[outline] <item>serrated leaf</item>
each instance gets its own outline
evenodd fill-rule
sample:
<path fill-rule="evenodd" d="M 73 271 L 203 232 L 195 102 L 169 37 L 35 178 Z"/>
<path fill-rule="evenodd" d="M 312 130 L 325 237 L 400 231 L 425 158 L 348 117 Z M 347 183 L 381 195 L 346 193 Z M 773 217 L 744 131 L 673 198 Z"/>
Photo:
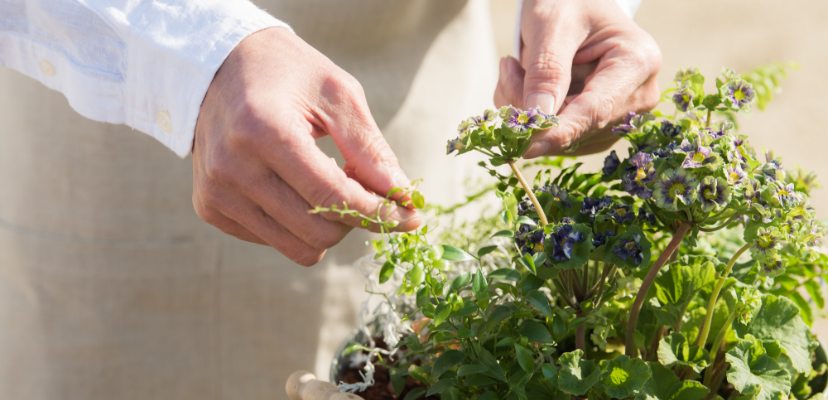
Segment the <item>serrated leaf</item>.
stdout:
<path fill-rule="evenodd" d="M 456 380 L 453 378 L 446 378 L 438 381 L 433 384 L 426 393 L 426 398 L 433 395 L 440 394 L 452 387 L 456 384 Z"/>
<path fill-rule="evenodd" d="M 545 316 L 548 318 L 552 317 L 551 311 L 552 311 L 550 304 L 546 295 L 536 290 L 532 290 L 526 294 L 526 299 Z"/>
<path fill-rule="evenodd" d="M 710 364 L 710 357 L 709 352 L 705 349 L 691 344 L 682 333 L 673 332 L 668 336 L 664 337 L 659 344 L 658 351 L 658 355 L 661 362 L 666 366 L 670 367 L 675 365 L 688 366 L 692 368 L 697 372 L 700 372 Z"/>
<path fill-rule="evenodd" d="M 498 246 L 494 245 L 490 246 L 486 246 L 479 249 L 477 253 L 478 257 L 483 257 L 483 256 L 492 252 L 498 248 Z"/>
<path fill-rule="evenodd" d="M 379 275 L 379 283 L 382 284 L 388 281 L 393 275 L 395 269 L 395 265 L 390 261 L 386 261 L 380 270 Z"/>
<path fill-rule="evenodd" d="M 700 400 L 706 397 L 710 391 L 710 390 L 700 382 L 689 380 L 687 381 L 683 381 L 675 385 L 671 389 L 671 394 L 668 400 Z"/>
<path fill-rule="evenodd" d="M 683 309 L 696 295 L 702 289 L 713 285 L 716 280 L 716 267 L 722 264 L 717 258 L 709 256 L 683 256 L 677 262 L 670 264 L 668 268 L 655 279 L 656 296 L 661 303 L 673 305 L 678 310 Z"/>
<path fill-rule="evenodd" d="M 438 326 L 444 322 L 446 318 L 450 315 L 451 311 L 451 306 L 445 301 L 440 301 L 438 304 L 434 313 L 434 318 L 433 322 L 435 327 Z"/>
<path fill-rule="evenodd" d="M 521 335 L 526 336 L 529 340 L 541 343 L 551 343 L 555 342 L 546 326 L 534 320 L 525 320 L 520 326 L 519 331 Z"/>
<path fill-rule="evenodd" d="M 431 373 L 431 380 L 435 381 L 439 379 L 441 375 L 465 359 L 465 355 L 461 351 L 455 350 L 449 350 L 442 354 L 435 361 Z"/>
<path fill-rule="evenodd" d="M 726 353 L 726 359 L 730 364 L 730 368 L 727 373 L 728 382 L 741 392 L 760 388 L 755 398 L 759 400 L 770 400 L 782 398 L 791 390 L 791 377 L 789 372 L 779 365 L 779 363 L 766 353 L 760 340 L 749 337 L 741 341 L 732 349 Z"/>
<path fill-rule="evenodd" d="M 533 353 L 528 350 L 524 347 L 519 344 L 515 343 L 514 346 L 516 353 L 516 357 L 520 366 L 524 371 L 529 372 L 533 370 L 535 366 L 535 362 L 533 357 Z"/>
<path fill-rule="evenodd" d="M 786 353 L 791 358 L 794 368 L 801 373 L 807 373 L 811 371 L 811 365 L 809 329 L 799 314 L 800 310 L 789 298 L 767 294 L 762 297 L 762 306 L 754 313 L 752 318 L 746 326 L 738 321 L 734 323 L 734 330 L 739 338 L 744 338 L 749 334 L 757 339 L 770 341 L 777 340 Z"/>
<path fill-rule="evenodd" d="M 559 389 L 571 394 L 579 396 L 583 395 L 598 382 L 601 376 L 601 371 L 592 360 L 582 360 L 583 352 L 580 350 L 577 350 L 561 355 L 558 361 L 560 367 L 558 370 L 558 385 Z"/>
<path fill-rule="evenodd" d="M 482 373 L 487 371 L 487 368 L 481 365 L 471 364 L 462 365 L 459 369 L 456 376 L 461 377 L 469 375 Z"/>
<path fill-rule="evenodd" d="M 650 370 L 646 362 L 638 358 L 630 358 L 625 355 L 620 355 L 611 360 L 605 360 L 601 362 L 601 371 L 600 383 L 611 397 L 621 399 L 635 395 L 643 388 L 650 375 Z"/>
<path fill-rule="evenodd" d="M 443 244 L 445 245 L 441 245 L 443 249 L 443 254 L 442 259 L 450 261 L 466 261 L 475 259 L 473 256 L 465 251 L 453 246 Z"/>
<path fill-rule="evenodd" d="M 649 362 L 651 376 L 638 394 L 636 395 L 635 400 L 702 400 L 710 391 L 700 382 L 689 380 L 681 382 L 672 370 L 657 362 Z"/>
<path fill-rule="evenodd" d="M 506 280 L 510 280 L 515 282 L 519 282 L 521 278 L 520 273 L 516 270 L 512 268 L 500 268 L 488 274 L 488 278 L 496 278 Z"/>

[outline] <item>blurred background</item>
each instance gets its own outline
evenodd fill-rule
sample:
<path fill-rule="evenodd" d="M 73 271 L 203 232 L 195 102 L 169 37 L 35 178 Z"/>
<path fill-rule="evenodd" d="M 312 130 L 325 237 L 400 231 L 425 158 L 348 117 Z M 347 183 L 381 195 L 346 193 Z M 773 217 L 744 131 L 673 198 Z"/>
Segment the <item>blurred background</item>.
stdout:
<path fill-rule="evenodd" d="M 776 156 L 783 158 L 783 166 L 789 168 L 798 165 L 809 171 L 815 171 L 822 182 L 828 184 L 828 113 L 825 90 L 828 86 L 828 45 L 828 1 L 796 0 L 782 2 L 762 0 L 699 0 L 689 1 L 667 0 L 644 0 L 635 16 L 635 21 L 655 38 L 663 53 L 663 66 L 658 78 L 660 90 L 669 88 L 678 68 L 697 67 L 708 77 L 716 76 L 724 65 L 740 72 L 778 61 L 795 61 L 802 67 L 792 72 L 782 84 L 783 89 L 762 113 L 757 108 L 746 118 L 741 119 L 740 133 L 747 134 L 758 152 L 762 147 L 775 149 Z M 514 38 L 518 0 L 491 0 L 493 25 L 499 56 L 514 55 Z M 828 219 L 828 189 L 815 190 L 811 200 L 822 220 Z M 593 170 L 603 163 L 604 154 L 580 158 Z M 828 337 L 828 321 L 824 317 L 813 326 L 822 338 Z M 626 154 L 626 144 L 617 144 L 618 154 Z"/>

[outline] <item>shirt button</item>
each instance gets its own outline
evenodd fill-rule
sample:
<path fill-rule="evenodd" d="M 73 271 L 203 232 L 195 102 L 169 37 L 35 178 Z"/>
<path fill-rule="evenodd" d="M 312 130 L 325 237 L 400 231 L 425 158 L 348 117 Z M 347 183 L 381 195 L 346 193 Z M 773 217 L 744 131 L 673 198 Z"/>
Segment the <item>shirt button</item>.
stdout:
<path fill-rule="evenodd" d="M 47 76 L 52 76 L 56 73 L 54 67 L 49 61 L 45 60 L 41 60 L 39 65 L 42 72 Z"/>
<path fill-rule="evenodd" d="M 157 123 L 163 132 L 170 134 L 172 130 L 171 119 L 170 114 L 166 111 L 161 111 L 157 113 Z"/>

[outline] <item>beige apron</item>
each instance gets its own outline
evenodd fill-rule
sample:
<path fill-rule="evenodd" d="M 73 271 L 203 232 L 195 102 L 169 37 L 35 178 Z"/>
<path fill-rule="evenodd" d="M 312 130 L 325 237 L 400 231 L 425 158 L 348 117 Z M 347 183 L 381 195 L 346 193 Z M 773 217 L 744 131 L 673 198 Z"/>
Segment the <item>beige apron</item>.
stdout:
<path fill-rule="evenodd" d="M 300 268 L 270 248 L 241 242 L 200 221 L 191 207 L 192 167 L 150 137 L 129 128 L 86 120 L 73 112 L 63 96 L 9 69 L 0 68 L 0 399 L 200 399 L 269 400 L 286 398 L 283 385 L 291 371 L 307 368 L 325 376 L 334 349 L 356 323 L 356 307 L 363 297 L 363 280 L 349 265 L 366 251 L 364 232 L 352 234 L 313 268 Z M 259 5 L 292 24 L 297 33 L 363 82 L 373 114 L 409 176 L 426 178 L 423 188 L 430 201 L 447 202 L 462 195 L 462 181 L 473 165 L 444 155 L 444 144 L 461 119 L 489 105 L 495 82 L 495 55 L 487 3 L 483 0 L 456 1 L 398 0 L 261 0 Z M 332 141 L 323 139 L 319 144 L 334 155 Z"/>

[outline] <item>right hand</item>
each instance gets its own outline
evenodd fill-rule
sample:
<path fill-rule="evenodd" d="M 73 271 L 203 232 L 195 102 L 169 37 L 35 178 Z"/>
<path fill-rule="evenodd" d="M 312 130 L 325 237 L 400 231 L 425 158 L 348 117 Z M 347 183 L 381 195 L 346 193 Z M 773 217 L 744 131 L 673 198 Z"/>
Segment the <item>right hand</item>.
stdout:
<path fill-rule="evenodd" d="M 348 207 L 370 216 L 375 216 L 383 201 L 373 193 L 383 195 L 395 187 L 408 187 L 410 183 L 370 114 L 361 86 L 356 80 L 291 32 L 281 28 L 271 28 L 249 35 L 233 50 L 216 74 L 203 101 L 196 126 L 193 153 L 194 186 L 193 201 L 196 212 L 201 218 L 224 232 L 246 241 L 271 246 L 298 264 L 309 266 L 319 261 L 327 249 L 338 243 L 353 227 L 361 227 L 359 219 L 331 213 L 308 214 L 313 207 L 347 203 Z M 383 206 L 380 214 L 400 223 L 395 230 L 410 231 L 421 225 L 416 211 L 393 205 L 390 210 Z M 315 140 L 330 134 L 347 162 L 342 169 L 316 146 Z"/>

